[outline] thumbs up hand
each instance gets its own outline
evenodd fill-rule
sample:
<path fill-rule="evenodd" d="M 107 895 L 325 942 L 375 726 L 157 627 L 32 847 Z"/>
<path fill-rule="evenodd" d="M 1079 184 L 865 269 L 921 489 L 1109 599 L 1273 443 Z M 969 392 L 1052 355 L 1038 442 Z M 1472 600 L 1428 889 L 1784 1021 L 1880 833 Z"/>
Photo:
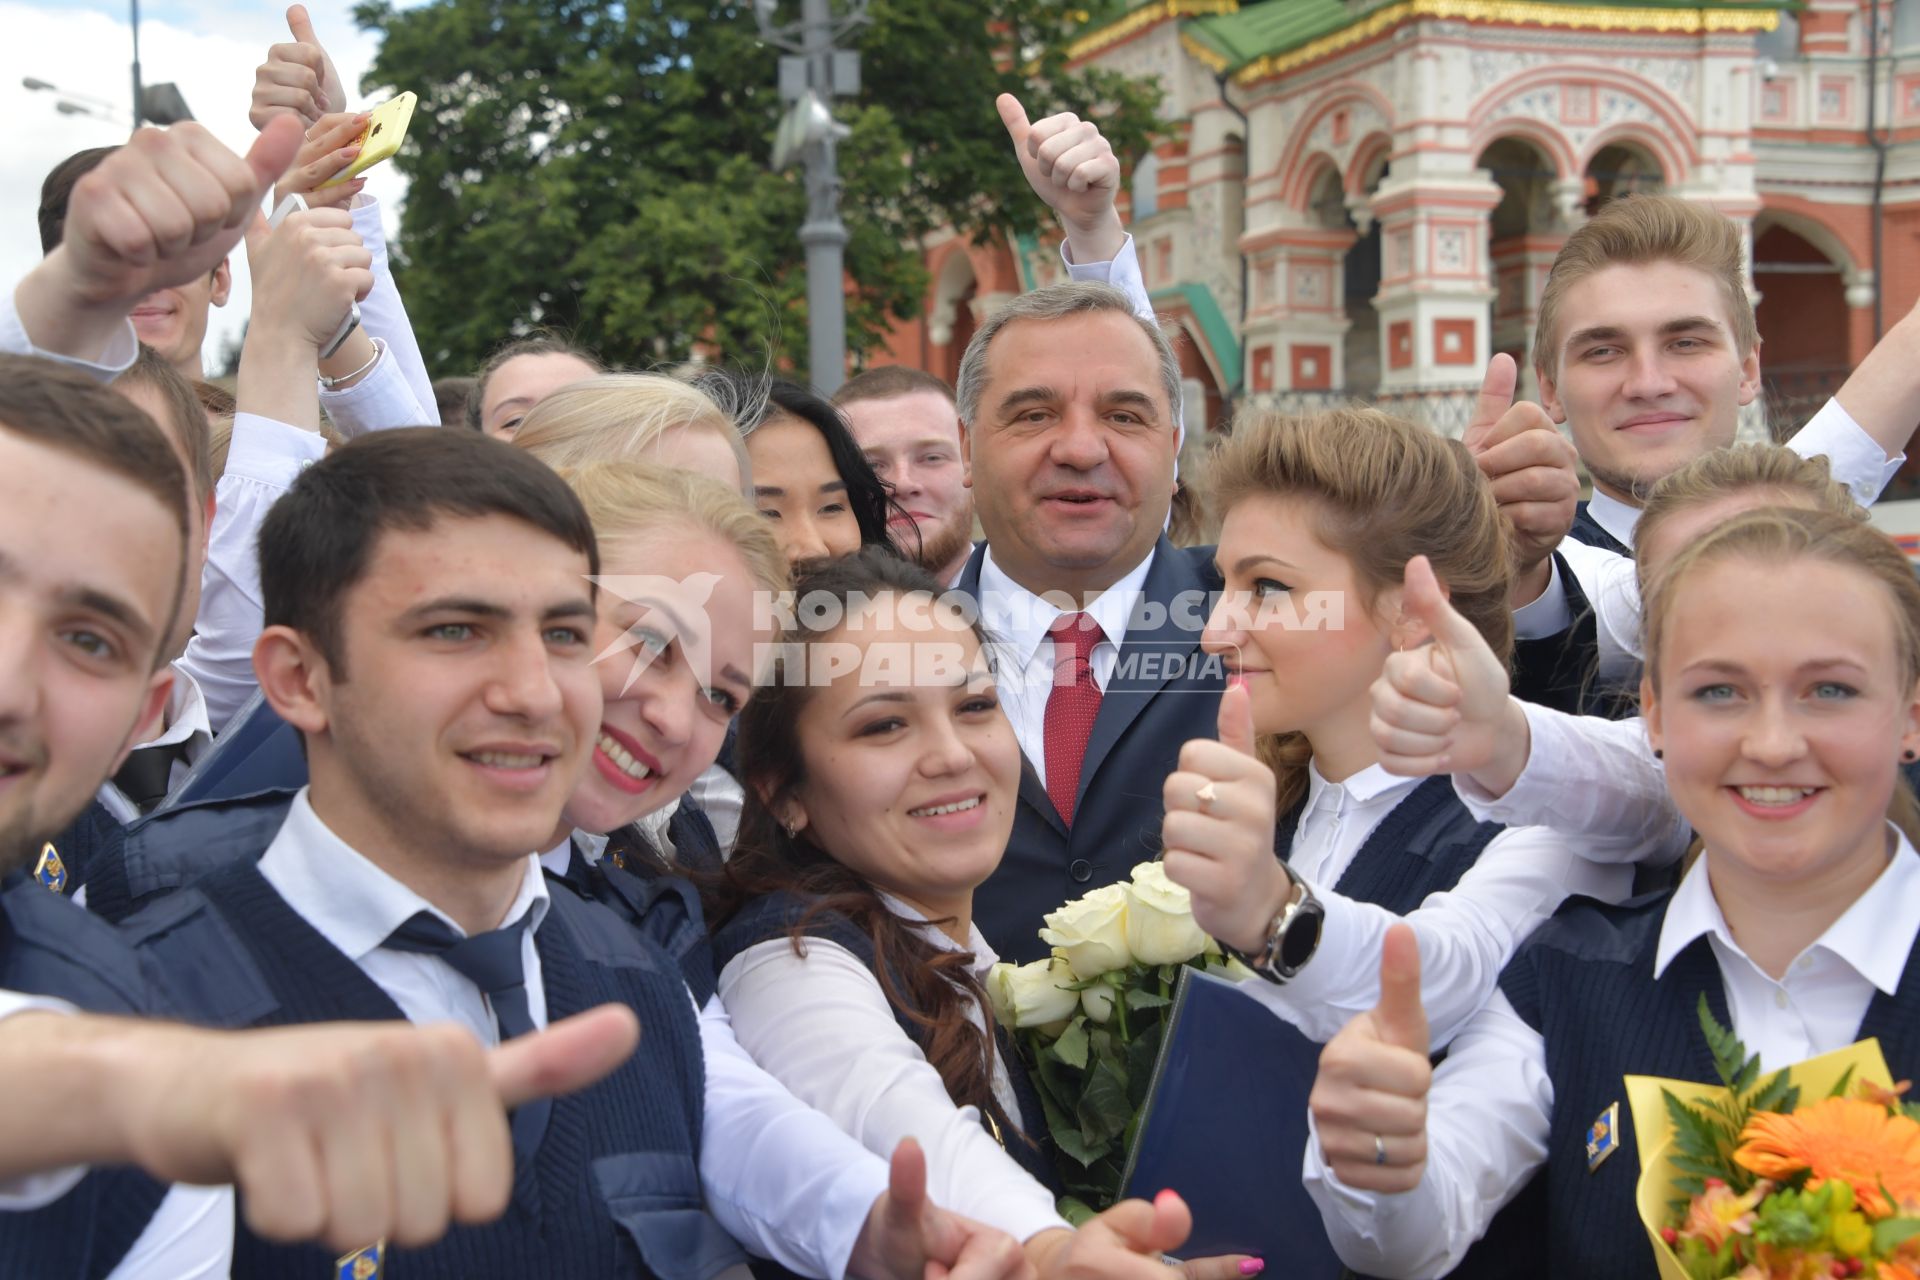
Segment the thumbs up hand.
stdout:
<path fill-rule="evenodd" d="M 1501 352 L 1489 362 L 1473 418 L 1461 439 L 1493 487 L 1494 498 L 1512 526 L 1516 560 L 1515 604 L 1531 603 L 1546 587 L 1546 559 L 1572 526 L 1579 495 L 1576 451 L 1539 404 L 1513 400 L 1518 370 L 1511 356 Z"/>
<path fill-rule="evenodd" d="M 1190 890 L 1195 921 L 1207 934 L 1241 951 L 1260 951 L 1273 921 L 1295 890 L 1274 852 L 1276 784 L 1272 770 L 1257 758 L 1251 706 L 1244 681 L 1236 677 L 1220 700 L 1217 740 L 1196 738 L 1183 745 L 1177 771 L 1169 775 L 1163 786 L 1162 862 L 1170 879 Z"/>
<path fill-rule="evenodd" d="M 276 43 L 269 48 L 267 61 L 258 67 L 248 116 L 257 129 L 264 129 L 273 116 L 291 111 L 300 117 L 305 127 L 316 125 L 324 113 L 346 111 L 347 93 L 338 73 L 314 32 L 305 6 L 294 3 L 286 13 L 292 43 Z"/>
<path fill-rule="evenodd" d="M 1065 111 L 1030 123 L 1024 105 L 1012 94 L 1001 94 L 995 103 L 1019 162 L 1034 192 L 1060 217 L 1075 262 L 1100 262 L 1113 258 L 1126 234 L 1115 208 L 1120 182 L 1120 161 L 1095 123 Z"/>
<path fill-rule="evenodd" d="M 1323 1050 L 1309 1105 L 1324 1159 L 1340 1182 L 1357 1190 L 1399 1194 L 1414 1189 L 1421 1180 L 1427 1153 L 1426 1129 L 1427 1097 L 1432 1081 L 1427 1023 L 1420 997 L 1420 964 L 1417 943 L 1412 927 L 1400 922 L 1388 929 L 1382 948 L 1379 997 L 1374 1009 L 1356 1016 Z"/>
<path fill-rule="evenodd" d="M 1385 770 L 1403 776 L 1423 776 L 1440 773 L 1466 774 L 1497 795 L 1505 793 L 1524 766 L 1531 744 L 1525 715 L 1510 695 L 1506 668 L 1474 626 L 1450 606 L 1425 556 L 1407 563 L 1401 607 L 1405 616 L 1425 627 L 1433 642 L 1389 656 L 1382 674 L 1373 684 L 1370 727 Z"/>

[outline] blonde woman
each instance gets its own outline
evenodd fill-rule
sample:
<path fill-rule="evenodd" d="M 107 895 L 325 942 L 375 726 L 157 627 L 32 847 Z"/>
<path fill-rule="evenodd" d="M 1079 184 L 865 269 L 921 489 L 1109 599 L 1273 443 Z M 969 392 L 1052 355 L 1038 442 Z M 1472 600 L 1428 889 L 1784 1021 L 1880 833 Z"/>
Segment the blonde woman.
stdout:
<path fill-rule="evenodd" d="M 573 383 L 547 395 L 523 417 L 512 442 L 558 470 L 598 462 L 627 461 L 681 469 L 709 476 L 738 493 L 746 493 L 751 467 L 731 410 L 702 389 L 669 376 L 652 373 L 607 373 Z"/>

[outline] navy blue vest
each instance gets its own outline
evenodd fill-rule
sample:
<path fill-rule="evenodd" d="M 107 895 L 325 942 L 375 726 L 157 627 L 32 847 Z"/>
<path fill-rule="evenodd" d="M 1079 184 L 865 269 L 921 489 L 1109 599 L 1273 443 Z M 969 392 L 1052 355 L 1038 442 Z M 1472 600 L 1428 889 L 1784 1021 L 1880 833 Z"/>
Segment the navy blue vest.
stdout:
<path fill-rule="evenodd" d="M 1376 905 L 1402 916 L 1411 913 L 1430 895 L 1452 889 L 1503 826 L 1476 821 L 1455 793 L 1450 777 L 1442 775 L 1425 779 L 1398 803 L 1363 844 L 1332 890 L 1347 898 Z M 1304 801 L 1281 820 L 1279 846 L 1289 852 L 1304 806 Z"/>
<path fill-rule="evenodd" d="M 576 842 L 571 848 L 568 867 L 564 873 L 547 872 L 548 878 L 563 883 L 579 896 L 602 903 L 636 927 L 680 966 L 682 975 L 697 1000 L 704 1006 L 716 991 L 715 966 L 698 891 L 686 880 L 657 871 L 651 861 L 633 860 L 616 866 L 606 855 L 597 862 L 588 862 Z"/>
<path fill-rule="evenodd" d="M 1679 952 L 1657 981 L 1651 973 L 1670 893 L 1613 907 L 1582 899 L 1571 901 L 1523 947 L 1501 978 L 1502 989 L 1521 1017 L 1544 1038 L 1555 1104 L 1546 1162 L 1525 1194 L 1544 1212 L 1531 1274 L 1578 1280 L 1645 1278 L 1653 1269 L 1634 1199 L 1641 1158 L 1621 1079 L 1631 1073 L 1711 1082 L 1716 1074 L 1696 1016 L 1701 994 L 1722 1024 L 1731 1026 L 1720 969 L 1704 935 Z M 1877 1037 L 1895 1078 L 1910 1077 L 1920 1063 L 1920 948 L 1918 944 L 1893 998 L 1876 992 L 1855 1038 Z M 1614 1102 L 1620 1102 L 1620 1150 L 1590 1174 L 1585 1149 L 1587 1129 Z M 1479 1275 L 1462 1267 L 1456 1275 Z"/>
<path fill-rule="evenodd" d="M 62 999 L 90 1012 L 113 1014 L 170 1013 L 170 1005 L 145 981 L 138 958 L 116 931 L 28 877 L 13 877 L 0 895 L 0 988 Z M 55 1280 L 105 1277 L 125 1258 L 166 1194 L 167 1186 L 137 1169 L 93 1170 L 68 1194 L 36 1212 L 0 1213 L 0 1276 Z M 90 1106 L 89 1099 L 62 1096 L 62 1081 L 48 1080 L 41 1098 L 14 1098 L 8 1106 Z"/>
<path fill-rule="evenodd" d="M 122 921 L 146 904 L 182 888 L 206 874 L 232 862 L 258 858 L 271 843 L 286 818 L 296 791 L 271 790 L 235 799 L 210 800 L 157 810 L 120 829 L 117 837 L 94 850 L 86 866 L 87 908 L 109 920 Z"/>
<path fill-rule="evenodd" d="M 790 939 L 794 926 L 805 920 L 805 934 L 842 945 L 870 969 L 877 970 L 872 938 L 839 913 L 809 910 L 810 903 L 800 897 L 782 893 L 749 901 L 714 937 L 714 963 L 721 971 L 732 959 L 756 944 L 773 939 Z M 1029 1173 L 1058 1196 L 1062 1190 L 1053 1167 L 1041 1103 L 1014 1047 L 988 1012 L 987 1021 L 995 1033 L 996 1049 L 1005 1064 L 1021 1115 L 1012 1118 L 1018 1131 L 1003 1126 L 1000 1137 L 1007 1152 Z M 892 1006 L 896 1022 L 915 1044 L 926 1049 L 929 1030 L 898 1004 Z M 904 990 L 904 983 L 895 978 L 895 991 Z M 993 1128 L 983 1113 L 983 1124 Z"/>
<path fill-rule="evenodd" d="M 550 1018 L 554 1021 L 614 999 L 633 1006 L 645 1029 L 637 1053 L 609 1077 L 578 1093 L 557 1099 L 531 1170 L 521 1170 L 507 1215 L 492 1225 L 454 1228 L 435 1246 L 390 1252 L 385 1274 L 393 1280 L 559 1277 L 659 1277 L 663 1280 L 704 1280 L 744 1257 L 704 1209 L 698 1168 L 705 1079 L 698 1028 L 677 964 L 606 908 L 560 890 L 536 936 Z M 180 999 L 207 1022 L 236 1027 L 400 1018 L 400 1011 L 384 992 L 290 908 L 248 860 L 221 869 L 128 920 L 128 936 L 151 961 L 173 975 Z M 236 1241 L 235 1280 L 331 1275 L 332 1254 L 313 1246 L 286 1246 L 259 1239 L 241 1228 Z"/>

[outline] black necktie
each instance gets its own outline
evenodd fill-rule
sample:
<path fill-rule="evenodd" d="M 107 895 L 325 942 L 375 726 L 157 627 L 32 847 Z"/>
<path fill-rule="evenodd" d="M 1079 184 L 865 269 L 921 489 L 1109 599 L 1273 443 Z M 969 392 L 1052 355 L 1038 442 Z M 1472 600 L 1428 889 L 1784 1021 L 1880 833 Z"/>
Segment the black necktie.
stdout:
<path fill-rule="evenodd" d="M 138 748 L 130 753 L 126 761 L 113 776 L 113 783 L 143 815 L 149 812 L 165 798 L 168 792 L 173 763 L 186 760 L 186 741 Z"/>
<path fill-rule="evenodd" d="M 531 911 L 505 928 L 464 938 L 431 913 L 418 912 L 392 933 L 383 945 L 389 949 L 440 956 L 453 969 L 473 982 L 488 997 L 502 1041 L 534 1031 L 522 962 L 522 940 L 531 920 Z M 525 1161 L 537 1149 L 550 1115 L 551 1099 L 541 1098 L 522 1105 L 512 1115 L 512 1131 L 517 1154 Z"/>

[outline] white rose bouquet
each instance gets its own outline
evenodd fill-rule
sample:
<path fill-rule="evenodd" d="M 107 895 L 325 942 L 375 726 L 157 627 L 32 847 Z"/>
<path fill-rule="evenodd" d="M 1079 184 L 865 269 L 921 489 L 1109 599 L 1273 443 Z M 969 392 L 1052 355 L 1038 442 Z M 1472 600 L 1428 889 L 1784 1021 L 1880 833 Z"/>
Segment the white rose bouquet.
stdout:
<path fill-rule="evenodd" d="M 1000 963 L 988 975 L 987 990 L 999 1021 L 1014 1034 L 1042 1104 L 1066 1196 L 1061 1209 L 1075 1223 L 1111 1206 L 1118 1199 L 1125 1160 L 1151 1081 L 1179 966 L 1193 965 L 1240 978 L 1253 976 L 1245 967 L 1223 957 L 1219 946 L 1194 923 L 1188 891 L 1170 881 L 1156 860 L 1133 867 L 1130 881 L 1099 888 L 1049 914 L 1038 936 L 1052 948 L 1052 957 L 1020 966 Z"/>

